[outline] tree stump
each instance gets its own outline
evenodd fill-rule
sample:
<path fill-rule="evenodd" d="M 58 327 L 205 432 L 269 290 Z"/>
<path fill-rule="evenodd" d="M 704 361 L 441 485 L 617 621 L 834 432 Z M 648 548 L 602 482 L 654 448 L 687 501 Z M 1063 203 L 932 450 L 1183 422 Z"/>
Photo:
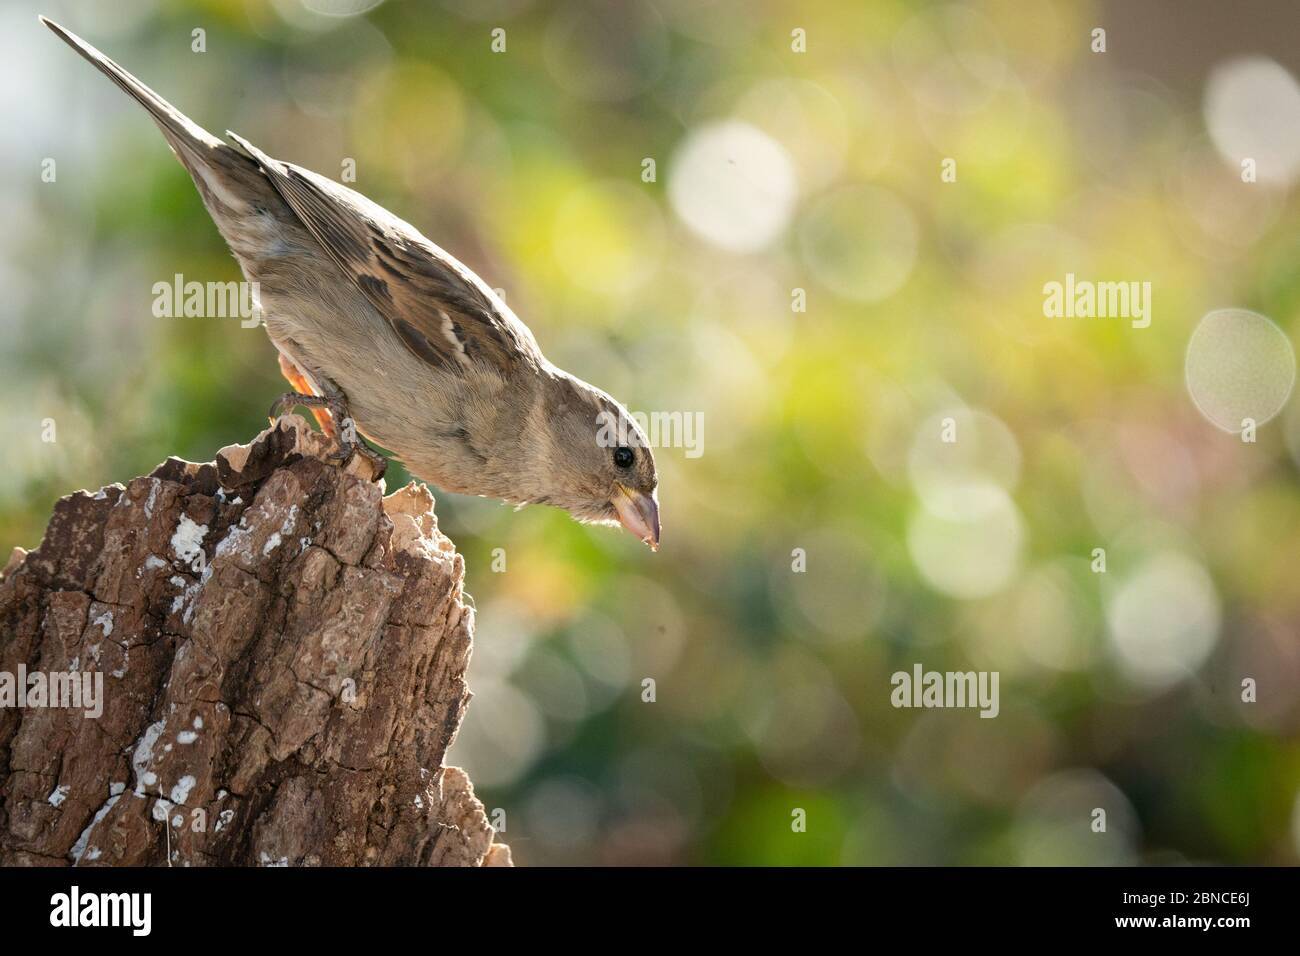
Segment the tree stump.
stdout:
<path fill-rule="evenodd" d="M 205 465 L 170 459 L 145 477 L 59 500 L 37 551 L 16 550 L 0 578 L 0 865 L 489 865 L 510 863 L 464 773 L 442 764 L 470 699 L 463 676 L 472 650 L 473 611 L 462 602 L 463 560 L 439 529 L 428 490 L 413 483 L 387 497 L 359 458 L 343 469 L 327 458 L 332 446 L 296 416 L 286 416 L 247 445 L 230 446 Z"/>

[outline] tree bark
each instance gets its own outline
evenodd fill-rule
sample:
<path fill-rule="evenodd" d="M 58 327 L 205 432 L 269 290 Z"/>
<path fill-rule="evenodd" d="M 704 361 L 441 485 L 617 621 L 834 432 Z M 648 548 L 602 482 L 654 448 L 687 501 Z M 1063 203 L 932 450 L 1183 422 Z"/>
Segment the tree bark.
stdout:
<path fill-rule="evenodd" d="M 296 416 L 286 416 L 248 445 L 225 448 L 208 464 L 171 460 L 126 484 L 72 494 L 58 501 L 38 550 L 15 549 L 0 581 L 0 865 L 488 865 L 509 864 L 465 773 L 442 765 L 470 698 L 463 678 L 471 650 L 473 611 L 462 602 L 463 560 L 439 529 L 428 489 L 413 483 L 386 497 L 360 458 L 344 469 L 328 459 L 331 446 Z M 85 693 L 80 700 L 52 692 L 70 674 Z M 42 679 L 50 693 L 36 700 Z"/>

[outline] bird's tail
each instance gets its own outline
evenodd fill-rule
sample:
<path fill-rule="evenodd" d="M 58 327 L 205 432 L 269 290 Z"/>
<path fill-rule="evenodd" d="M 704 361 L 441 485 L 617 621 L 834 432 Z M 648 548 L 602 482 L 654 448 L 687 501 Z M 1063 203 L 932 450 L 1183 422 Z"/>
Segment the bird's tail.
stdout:
<path fill-rule="evenodd" d="M 227 147 L 221 141 L 199 126 L 113 60 L 79 37 L 44 16 L 39 16 L 40 21 L 148 111 L 182 161 L 195 160 L 205 166 L 210 163 L 213 151 Z"/>

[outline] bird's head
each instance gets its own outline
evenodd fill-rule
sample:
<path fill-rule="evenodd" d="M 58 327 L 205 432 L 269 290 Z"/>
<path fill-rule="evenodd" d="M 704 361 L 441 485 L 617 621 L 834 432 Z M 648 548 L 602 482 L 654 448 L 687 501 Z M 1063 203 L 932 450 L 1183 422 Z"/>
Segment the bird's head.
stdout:
<path fill-rule="evenodd" d="M 564 508 L 582 523 L 619 524 L 656 551 L 661 537 L 657 496 L 658 478 L 654 458 L 643 430 L 622 405 L 605 392 L 558 370 L 550 379 L 546 399 L 539 408 L 537 425 L 542 432 L 548 488 L 545 502 Z"/>

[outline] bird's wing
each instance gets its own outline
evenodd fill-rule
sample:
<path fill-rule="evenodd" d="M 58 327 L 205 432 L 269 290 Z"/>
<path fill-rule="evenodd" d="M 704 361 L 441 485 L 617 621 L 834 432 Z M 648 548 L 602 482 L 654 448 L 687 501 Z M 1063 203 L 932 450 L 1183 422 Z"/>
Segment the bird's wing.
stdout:
<path fill-rule="evenodd" d="M 412 354 L 435 367 L 452 372 L 476 362 L 485 365 L 506 377 L 521 363 L 539 367 L 544 360 L 531 332 L 472 271 L 421 235 L 419 231 L 360 194 L 308 170 L 271 158 L 229 130 L 226 135 L 260 165 L 273 186 L 323 248 L 390 324 Z"/>

